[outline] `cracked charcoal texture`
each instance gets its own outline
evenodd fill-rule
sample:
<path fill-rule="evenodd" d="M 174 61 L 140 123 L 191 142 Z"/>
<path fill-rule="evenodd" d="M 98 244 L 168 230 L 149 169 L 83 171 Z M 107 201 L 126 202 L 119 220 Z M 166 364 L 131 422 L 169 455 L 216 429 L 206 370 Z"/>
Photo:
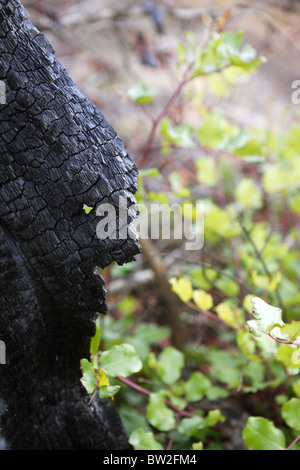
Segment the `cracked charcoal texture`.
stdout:
<path fill-rule="evenodd" d="M 108 202 L 117 208 L 119 195 L 127 197 L 128 205 L 135 204 L 137 169 L 116 133 L 98 109 L 78 89 L 56 58 L 49 42 L 32 24 L 24 7 L 16 0 L 0 1 L 0 79 L 6 83 L 6 103 L 0 106 L 0 338 L 6 344 L 6 365 L 0 365 L 1 439 L 9 450 L 20 449 L 52 450 L 61 449 L 126 449 L 128 445 L 119 416 L 107 400 L 94 399 L 91 405 L 81 382 L 80 358 L 89 357 L 89 340 L 94 333 L 96 314 L 106 312 L 104 282 L 94 267 L 104 268 L 113 261 L 123 264 L 134 259 L 140 248 L 137 240 L 99 240 L 96 234 L 98 219 L 95 208 L 87 215 L 83 209 L 83 204 L 96 208 L 102 202 Z"/>

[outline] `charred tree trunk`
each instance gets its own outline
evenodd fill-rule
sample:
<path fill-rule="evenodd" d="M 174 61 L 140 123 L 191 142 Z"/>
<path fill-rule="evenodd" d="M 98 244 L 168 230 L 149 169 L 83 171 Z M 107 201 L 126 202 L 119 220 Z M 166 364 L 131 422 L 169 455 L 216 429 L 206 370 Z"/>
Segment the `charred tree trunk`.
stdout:
<path fill-rule="evenodd" d="M 94 323 L 98 313 L 105 313 L 105 295 L 104 282 L 94 268 L 105 267 L 114 260 L 121 264 L 131 260 L 139 251 L 138 241 L 130 237 L 123 239 L 98 239 L 96 229 L 99 219 L 95 210 L 101 203 L 109 203 L 115 207 L 118 215 L 119 196 L 126 198 L 128 208 L 135 203 L 137 169 L 117 135 L 101 113 L 77 88 L 55 57 L 52 49 L 45 37 L 30 23 L 27 13 L 18 0 L 0 0 L 0 76 L 1 84 L 0 131 L 0 339 L 5 348 L 5 364 L 0 364 L 0 384 L 1 436 L 5 441 L 8 449 L 123 449 L 128 446 L 120 420 L 113 407 L 105 400 L 95 400 L 88 406 L 89 398 L 81 385 L 80 359 L 89 356 L 89 341 L 94 332 Z M 88 215 L 83 209 L 84 204 L 94 208 Z"/>

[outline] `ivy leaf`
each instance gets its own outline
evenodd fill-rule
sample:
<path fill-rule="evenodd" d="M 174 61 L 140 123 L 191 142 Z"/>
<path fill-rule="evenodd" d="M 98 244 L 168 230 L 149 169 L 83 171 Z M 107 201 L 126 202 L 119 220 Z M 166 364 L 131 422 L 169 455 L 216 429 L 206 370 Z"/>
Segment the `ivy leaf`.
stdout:
<path fill-rule="evenodd" d="M 115 377 L 119 375 L 125 377 L 141 370 L 142 366 L 142 363 L 135 350 L 132 345 L 124 343 L 123 344 L 114 346 L 106 351 L 102 352 L 100 359 L 101 364 L 102 368 L 106 371 L 109 376 Z"/>
<path fill-rule="evenodd" d="M 101 388 L 99 390 L 99 397 L 102 398 L 113 398 L 116 393 L 120 390 L 120 386 L 116 385 L 114 386 L 101 386 Z"/>
<path fill-rule="evenodd" d="M 226 418 L 224 417 L 219 409 L 214 409 L 216 410 L 210 410 L 208 413 L 208 414 L 205 419 L 207 426 L 211 427 L 215 426 L 216 423 L 220 421 L 221 422 L 225 422 Z"/>
<path fill-rule="evenodd" d="M 210 310 L 213 306 L 213 299 L 211 295 L 202 290 L 194 290 L 193 293 L 193 298 L 195 302 L 195 303 L 201 310 L 206 311 Z"/>
<path fill-rule="evenodd" d="M 165 403 L 164 399 L 163 394 L 159 393 L 152 393 L 149 398 L 149 403 L 147 407 L 147 418 L 150 424 L 161 431 L 168 431 L 174 428 L 176 420 L 174 413 Z"/>
<path fill-rule="evenodd" d="M 144 342 L 148 344 L 158 344 L 162 341 L 170 337 L 170 327 L 163 327 L 159 326 L 154 323 L 140 323 L 136 329 L 136 336 Z"/>
<path fill-rule="evenodd" d="M 83 208 L 86 214 L 89 214 L 93 209 L 94 208 L 85 204 L 83 204 Z"/>
<path fill-rule="evenodd" d="M 198 431 L 205 428 L 206 427 L 206 423 L 205 418 L 197 415 L 190 418 L 183 418 L 180 422 L 180 423 L 178 427 L 178 432 L 184 435 L 191 436 L 191 437 L 197 435 Z"/>
<path fill-rule="evenodd" d="M 172 289 L 180 298 L 183 302 L 187 302 L 192 298 L 193 294 L 193 290 L 191 281 L 188 280 L 183 278 L 175 279 L 177 278 L 171 278 L 169 281 L 172 287 Z"/>
<path fill-rule="evenodd" d="M 193 127 L 187 124 L 180 124 L 176 126 L 172 127 L 169 118 L 164 118 L 161 122 L 160 130 L 161 134 L 166 140 L 166 141 L 171 142 L 180 147 L 185 148 L 189 148 L 194 146 L 194 143 L 191 137 L 193 131 Z"/>
<path fill-rule="evenodd" d="M 142 104 L 146 104 L 152 102 L 157 93 L 155 89 L 149 89 L 144 82 L 141 81 L 132 87 L 127 91 L 127 94 L 132 101 L 136 103 Z"/>
<path fill-rule="evenodd" d="M 93 357 L 94 356 L 95 356 L 98 351 L 100 343 L 100 335 L 101 329 L 99 325 L 96 325 L 96 330 L 94 335 L 91 339 L 90 344 L 90 351 Z"/>
<path fill-rule="evenodd" d="M 281 412 L 283 418 L 289 427 L 298 431 L 300 430 L 300 399 L 298 398 L 293 398 L 286 402 L 283 406 Z"/>
<path fill-rule="evenodd" d="M 140 428 L 131 433 L 129 439 L 129 443 L 133 446 L 134 450 L 163 450 L 163 448 L 160 443 L 156 441 L 152 432 L 145 432 L 144 429 Z"/>
<path fill-rule="evenodd" d="M 205 184 L 209 186 L 215 186 L 217 182 L 217 174 L 216 165 L 214 159 L 210 157 L 203 157 L 199 159 L 198 159 L 195 164 L 197 172 L 197 178 L 200 183 Z"/>
<path fill-rule="evenodd" d="M 232 65 L 238 66 L 243 68 L 249 72 L 255 70 L 258 65 L 265 59 L 261 58 L 256 59 L 257 54 L 255 49 L 249 44 L 245 44 L 242 48 L 240 47 L 243 41 L 244 37 L 244 33 L 240 31 L 236 33 L 228 30 L 220 34 L 221 39 L 222 39 L 218 48 L 218 52 L 228 59 Z"/>
<path fill-rule="evenodd" d="M 249 157 L 255 157 L 263 155 L 263 148 L 256 135 L 248 130 L 243 129 L 239 130 L 229 138 L 226 148 L 229 151 L 234 155 L 238 156 Z"/>
<path fill-rule="evenodd" d="M 223 55 L 230 57 L 238 53 L 239 51 L 240 45 L 242 44 L 244 37 L 244 33 L 241 31 L 235 33 L 235 32 L 228 30 L 221 34 L 222 40 L 222 41 L 219 47 L 219 51 L 222 51 Z"/>
<path fill-rule="evenodd" d="M 172 384 L 176 382 L 179 378 L 181 374 L 182 369 L 184 365 L 184 355 L 182 352 L 171 346 L 168 346 L 160 353 L 158 361 L 158 373 L 163 382 L 167 384 Z"/>
<path fill-rule="evenodd" d="M 198 136 L 200 144 L 206 147 L 211 148 L 221 148 L 222 143 L 226 140 L 226 125 L 225 121 L 222 116 L 221 116 L 216 113 L 210 114 L 205 117 L 203 121 L 201 126 L 198 131 Z"/>
<path fill-rule="evenodd" d="M 243 431 L 243 439 L 245 444 L 249 450 L 284 450 L 286 446 L 285 437 L 282 431 L 275 427 L 273 423 L 267 419 L 260 417 L 249 417 L 247 424 Z"/>
<path fill-rule="evenodd" d="M 299 351 L 297 347 L 292 345 L 286 344 L 280 344 L 280 345 L 277 350 L 276 355 L 276 359 L 283 364 L 286 368 L 299 370 L 300 366 L 300 362 Z"/>
<path fill-rule="evenodd" d="M 235 196 L 237 201 L 245 208 L 260 208 L 262 205 L 262 199 L 260 190 L 250 178 L 244 178 L 238 185 L 235 191 Z"/>
<path fill-rule="evenodd" d="M 284 166 L 280 163 L 274 163 L 265 168 L 265 171 L 262 177 L 262 183 L 264 188 L 266 192 L 271 194 L 277 192 L 287 189 L 289 186 L 288 173 Z"/>
<path fill-rule="evenodd" d="M 300 379 L 299 379 L 296 381 L 295 382 L 292 387 L 293 388 L 293 392 L 294 392 L 296 396 L 300 398 Z"/>
<path fill-rule="evenodd" d="M 238 311 L 236 307 L 232 307 L 229 302 L 223 301 L 225 302 L 220 302 L 215 308 L 216 314 L 217 312 L 218 317 L 228 324 L 233 326 L 237 326 L 238 324 Z"/>
<path fill-rule="evenodd" d="M 199 442 L 197 443 L 193 443 L 192 446 L 192 450 L 203 450 L 203 442 Z"/>
<path fill-rule="evenodd" d="M 284 326 L 281 315 L 281 309 L 271 306 L 261 299 L 255 296 L 252 300 L 252 313 L 256 321 L 249 321 L 248 326 L 252 329 L 260 331 L 264 333 L 268 334 L 275 329 L 274 334 L 279 338 L 283 336 L 280 333 L 280 327 Z"/>
<path fill-rule="evenodd" d="M 86 359 L 82 359 L 80 363 L 80 364 L 83 374 L 82 378 L 80 379 L 82 384 L 85 388 L 88 394 L 92 393 L 95 390 L 96 386 L 96 379 L 95 370 L 92 364 Z"/>
<path fill-rule="evenodd" d="M 298 321 L 292 321 L 292 322 L 281 327 L 281 333 L 286 337 L 288 341 L 293 342 L 300 342 L 300 322 Z"/>
<path fill-rule="evenodd" d="M 96 371 L 97 385 L 98 389 L 99 388 L 103 386 L 110 386 L 109 381 L 106 370 L 100 369 Z"/>
<path fill-rule="evenodd" d="M 185 394 L 186 398 L 189 402 L 194 402 L 202 399 L 211 386 L 212 385 L 210 379 L 203 374 L 199 372 L 194 372 L 189 379 L 185 382 L 184 387 Z"/>

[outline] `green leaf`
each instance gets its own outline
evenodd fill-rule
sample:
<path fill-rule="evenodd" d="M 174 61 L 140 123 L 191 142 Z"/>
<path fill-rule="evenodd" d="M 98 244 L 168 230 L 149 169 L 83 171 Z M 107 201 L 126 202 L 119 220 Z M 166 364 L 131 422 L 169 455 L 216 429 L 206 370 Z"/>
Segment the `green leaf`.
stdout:
<path fill-rule="evenodd" d="M 262 199 L 260 190 L 250 178 L 244 178 L 238 185 L 235 191 L 235 196 L 237 201 L 245 208 L 260 208 L 262 205 Z"/>
<path fill-rule="evenodd" d="M 158 344 L 162 341 L 170 337 L 171 331 L 169 327 L 165 327 L 159 326 L 153 323 L 140 323 L 137 327 L 135 332 L 139 339 L 144 342 L 148 344 Z"/>
<path fill-rule="evenodd" d="M 119 375 L 125 377 L 126 377 L 141 370 L 142 366 L 142 363 L 140 359 L 137 355 L 135 350 L 132 345 L 126 343 L 122 343 L 124 344 L 114 346 L 108 350 L 103 352 L 100 357 L 101 367 L 106 371 L 109 376 L 115 377 Z"/>
<path fill-rule="evenodd" d="M 152 102 L 154 97 L 156 96 L 157 91 L 154 89 L 149 89 L 144 82 L 141 81 L 132 87 L 127 91 L 127 94 L 132 101 L 136 103 L 142 104 L 146 104 Z"/>
<path fill-rule="evenodd" d="M 212 386 L 207 390 L 206 394 L 206 398 L 211 401 L 214 401 L 220 398 L 226 398 L 229 396 L 229 392 L 223 387 L 219 386 Z"/>
<path fill-rule="evenodd" d="M 226 418 L 224 417 L 219 409 L 214 409 L 216 410 L 211 410 L 209 411 L 207 416 L 205 419 L 207 426 L 211 427 L 215 426 L 216 423 L 220 421 L 223 422 L 225 422 Z"/>
<path fill-rule="evenodd" d="M 193 284 L 197 287 L 201 289 L 208 290 L 211 288 L 211 282 L 212 282 L 216 279 L 217 275 L 216 271 L 212 269 L 204 269 L 201 267 L 195 267 L 197 268 L 192 268 L 189 273 L 190 276 Z"/>
<path fill-rule="evenodd" d="M 299 379 L 293 384 L 292 389 L 293 387 L 293 392 L 294 392 L 296 396 L 300 398 L 300 379 Z"/>
<path fill-rule="evenodd" d="M 262 180 L 263 186 L 266 192 L 271 194 L 277 192 L 279 192 L 289 187 L 288 172 L 281 163 L 274 163 L 265 168 L 264 175 L 263 173 Z"/>
<path fill-rule="evenodd" d="M 198 137 L 201 145 L 210 148 L 218 148 L 224 141 L 226 136 L 225 129 L 226 126 L 224 120 L 220 115 L 216 114 L 210 114 L 205 117 L 201 126 L 198 131 Z"/>
<path fill-rule="evenodd" d="M 240 330 L 237 335 L 237 343 L 242 352 L 246 355 L 251 355 L 255 353 L 256 345 L 255 341 L 253 337 L 249 332 L 244 330 Z"/>
<path fill-rule="evenodd" d="M 178 427 L 178 432 L 184 435 L 191 436 L 191 437 L 197 435 L 198 431 L 205 428 L 206 426 L 206 419 L 202 417 L 197 415 L 190 418 L 183 418 L 180 422 L 179 426 Z"/>
<path fill-rule="evenodd" d="M 117 305 L 121 313 L 125 315 L 129 315 L 129 316 L 133 314 L 137 308 L 138 304 L 137 298 L 131 295 L 127 295 L 120 300 Z"/>
<path fill-rule="evenodd" d="M 171 346 L 168 346 L 161 352 L 158 359 L 158 363 L 159 367 L 158 369 L 158 373 L 163 382 L 167 384 L 172 384 L 176 382 L 180 378 L 181 372 L 184 366 L 184 355 L 182 352 Z"/>
<path fill-rule="evenodd" d="M 256 59 L 256 51 L 250 44 L 245 44 L 242 48 L 240 47 L 242 43 L 244 38 L 244 34 L 242 31 L 238 32 L 233 32 L 228 30 L 220 34 L 221 41 L 218 47 L 218 52 L 222 54 L 224 58 L 227 58 L 230 62 L 233 65 L 241 67 L 250 72 L 254 71 L 256 67 L 265 59 L 261 58 Z"/>
<path fill-rule="evenodd" d="M 237 388 L 240 382 L 241 367 L 242 368 L 244 364 L 244 358 L 239 355 L 235 355 L 225 350 L 213 350 L 208 352 L 207 356 L 207 360 L 211 362 L 211 376 L 217 380 L 226 384 L 231 388 Z"/>
<path fill-rule="evenodd" d="M 298 321 L 292 321 L 292 322 L 281 327 L 281 333 L 286 337 L 287 341 L 294 342 L 300 342 L 300 322 Z"/>
<path fill-rule="evenodd" d="M 282 363 L 285 367 L 293 369 L 298 369 L 300 368 L 300 364 L 299 351 L 297 347 L 292 345 L 280 344 L 277 350 L 276 357 L 277 360 Z"/>
<path fill-rule="evenodd" d="M 174 428 L 176 420 L 174 413 L 165 403 L 164 399 L 163 394 L 159 393 L 152 393 L 149 398 L 149 403 L 147 407 L 147 413 L 146 411 L 147 418 L 151 425 L 161 431 L 168 431 Z"/>
<path fill-rule="evenodd" d="M 233 216 L 230 212 L 229 208 L 222 209 L 215 204 L 208 200 L 205 203 L 205 234 L 210 233 L 216 234 L 219 237 L 229 238 L 237 235 L 241 231 L 236 220 L 234 220 Z"/>
<path fill-rule="evenodd" d="M 113 398 L 116 393 L 120 390 L 120 386 L 116 385 L 114 386 L 101 386 L 99 390 L 99 397 L 102 398 Z"/>
<path fill-rule="evenodd" d="M 284 450 L 286 446 L 285 437 L 282 431 L 275 427 L 273 423 L 267 419 L 260 417 L 249 417 L 247 424 L 243 431 L 243 439 L 245 444 L 249 450 Z"/>
<path fill-rule="evenodd" d="M 90 351 L 93 357 L 95 355 L 98 351 L 100 343 L 100 337 L 101 329 L 99 325 L 96 325 L 96 331 L 94 335 L 91 339 L 90 344 Z"/>
<path fill-rule="evenodd" d="M 281 412 L 283 418 L 289 427 L 290 427 L 298 431 L 300 430 L 300 399 L 298 398 L 293 398 L 286 402 L 283 406 Z"/>
<path fill-rule="evenodd" d="M 214 159 L 211 157 L 203 157 L 199 159 L 198 159 L 195 164 L 197 173 L 197 178 L 200 183 L 205 184 L 209 186 L 215 186 L 217 181 L 217 176 L 216 165 Z"/>
<path fill-rule="evenodd" d="M 281 309 L 272 306 L 267 303 L 258 297 L 254 297 L 252 300 L 252 306 L 253 308 L 252 313 L 256 321 L 249 321 L 248 324 L 250 328 L 257 329 L 262 332 L 268 334 L 272 331 L 272 335 L 276 335 L 278 338 L 283 336 L 280 333 L 280 327 L 284 325 L 281 315 Z M 275 330 L 274 332 L 271 330 Z"/>
<path fill-rule="evenodd" d="M 199 372 L 194 372 L 188 380 L 184 383 L 184 388 L 186 399 L 190 402 L 201 400 L 212 385 L 210 379 L 203 374 Z"/>
<path fill-rule="evenodd" d="M 163 450 L 163 448 L 160 443 L 156 441 L 152 432 L 145 432 L 144 429 L 140 428 L 131 433 L 129 439 L 129 443 L 133 446 L 134 450 Z"/>
<path fill-rule="evenodd" d="M 170 119 L 166 117 L 161 121 L 161 125 L 160 129 L 161 135 L 167 140 L 165 141 L 173 143 L 176 145 L 183 148 L 189 148 L 195 146 L 191 136 L 193 131 L 193 127 L 187 124 L 180 124 L 176 126 L 171 126 Z"/>
<path fill-rule="evenodd" d="M 120 415 L 128 437 L 134 431 L 141 428 L 145 431 L 151 431 L 150 425 L 147 420 L 145 414 L 141 414 L 138 408 L 134 408 L 132 403 L 128 399 L 128 403 L 124 404 L 118 406 L 118 411 Z"/>
<path fill-rule="evenodd" d="M 222 41 L 219 47 L 219 51 L 222 50 L 223 54 L 229 57 L 239 52 L 240 45 L 241 45 L 244 39 L 244 35 L 243 31 L 235 32 L 228 30 L 225 31 L 225 32 L 221 34 L 222 40 Z"/>
<path fill-rule="evenodd" d="M 88 206 L 85 204 L 83 204 L 83 208 L 86 214 L 89 214 L 93 209 L 93 207 L 89 206 Z"/>
<path fill-rule="evenodd" d="M 223 276 L 216 281 L 216 286 L 223 292 L 229 296 L 233 297 L 237 296 L 239 291 L 239 287 L 238 283 L 231 279 L 226 276 Z"/>
<path fill-rule="evenodd" d="M 226 149 L 234 155 L 239 156 L 246 157 L 252 157 L 253 162 L 253 157 L 257 158 L 257 156 L 261 156 L 264 153 L 263 148 L 257 136 L 253 133 L 246 129 L 242 129 L 230 136 L 226 146 Z"/>
<path fill-rule="evenodd" d="M 81 380 L 82 385 L 84 386 L 87 392 L 87 393 L 91 393 L 95 390 L 96 386 L 96 379 L 95 370 L 91 363 L 86 359 L 82 359 L 80 363 L 81 368 L 83 373 Z"/>
<path fill-rule="evenodd" d="M 192 450 L 203 450 L 203 442 L 199 442 L 197 443 L 193 443 L 192 446 Z"/>

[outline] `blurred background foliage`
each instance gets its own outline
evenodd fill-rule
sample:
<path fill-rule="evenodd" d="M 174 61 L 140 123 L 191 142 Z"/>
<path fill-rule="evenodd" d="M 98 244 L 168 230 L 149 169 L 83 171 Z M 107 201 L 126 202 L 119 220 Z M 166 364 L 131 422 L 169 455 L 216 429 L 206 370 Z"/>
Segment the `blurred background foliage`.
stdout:
<path fill-rule="evenodd" d="M 127 379 L 116 372 L 110 380 L 99 371 L 90 392 L 99 379 L 104 386 L 123 383 L 114 399 L 134 448 L 201 449 L 285 448 L 298 436 L 300 428 L 300 387 L 298 362 L 293 360 L 294 346 L 277 342 L 267 335 L 254 337 L 246 324 L 252 315 L 251 298 L 256 297 L 281 310 L 282 322 L 300 322 L 299 266 L 300 162 L 300 106 L 292 103 L 292 81 L 299 79 L 300 2 L 289 0 L 276 1 L 174 0 L 156 1 L 116 0 L 54 1 L 23 1 L 34 24 L 47 35 L 58 57 L 80 89 L 97 105 L 121 137 L 140 170 L 137 198 L 140 204 L 178 204 L 189 207 L 200 202 L 204 204 L 204 247 L 195 251 L 187 251 L 182 240 L 141 240 L 143 251 L 136 261 L 123 266 L 112 265 L 103 272 L 107 285 L 109 314 L 99 320 L 100 348 L 106 350 L 125 343 L 133 346 L 142 363 L 136 374 Z M 109 363 L 108 355 L 100 356 L 100 365 L 94 361 L 94 368 L 101 368 L 101 357 Z M 128 362 L 133 353 L 126 347 Z"/>

